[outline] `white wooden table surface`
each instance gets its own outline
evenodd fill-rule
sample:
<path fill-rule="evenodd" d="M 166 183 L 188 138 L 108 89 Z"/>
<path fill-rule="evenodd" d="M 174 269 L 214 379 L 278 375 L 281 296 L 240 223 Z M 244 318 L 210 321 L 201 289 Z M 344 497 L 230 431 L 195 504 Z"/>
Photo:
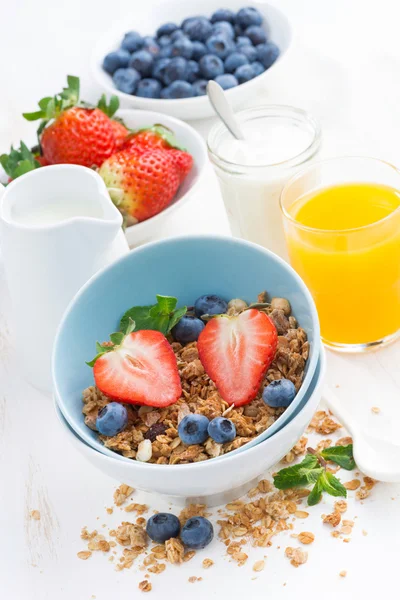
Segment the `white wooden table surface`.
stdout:
<path fill-rule="evenodd" d="M 101 529 L 123 521 L 125 514 L 117 510 L 110 517 L 104 508 L 111 505 L 116 482 L 91 468 L 67 442 L 55 419 L 50 399 L 37 392 L 22 380 L 14 356 L 9 301 L 0 262 L 0 532 L 0 597 L 12 600 L 80 600 L 140 597 L 137 585 L 144 575 L 136 567 L 118 574 L 104 556 L 94 556 L 86 562 L 78 560 L 75 553 L 85 548 L 79 537 L 81 526 Z M 378 4 L 365 1 L 283 0 L 278 4 L 291 17 L 296 35 L 296 52 L 256 101 L 290 103 L 308 109 L 322 121 L 324 136 L 324 154 L 369 154 L 400 164 L 400 47 L 398 43 L 399 10 L 395 0 L 382 0 Z M 379 484 L 363 505 L 350 498 L 347 518 L 357 517 L 351 543 L 345 544 L 332 538 L 319 517 L 331 504 L 314 508 L 302 529 L 316 533 L 316 541 L 309 548 L 309 563 L 296 571 L 282 554 L 286 545 L 297 545 L 284 533 L 267 552 L 267 568 L 253 580 L 252 564 L 265 553 L 256 551 L 241 569 L 227 561 L 219 541 L 181 567 L 169 567 L 163 575 L 153 576 L 152 598 L 180 598 L 190 594 L 192 598 L 273 598 L 279 600 L 295 595 L 299 598 L 372 598 L 388 589 L 395 598 L 400 544 L 400 485 Z M 62 87 L 66 73 L 81 75 L 84 98 L 95 99 L 98 91 L 91 81 L 86 58 L 99 34 L 106 28 L 113 17 L 120 18 L 128 11 L 142 10 L 140 0 L 89 0 L 55 4 L 50 0 L 16 0 L 1 7 L 2 25 L 0 44 L 2 90 L 0 96 L 0 151 L 5 151 L 10 143 L 32 136 L 32 127 L 19 116 L 23 110 L 33 110 L 38 99 Z M 379 405 L 379 398 L 400 399 L 400 343 L 367 356 L 352 357 L 328 353 L 328 382 L 351 403 L 353 394 L 364 395 L 366 407 Z M 211 171 L 202 191 L 166 225 L 163 236 L 196 232 L 228 233 L 227 222 L 214 177 Z M 147 503 L 154 509 L 163 510 L 162 501 L 137 491 L 134 501 Z M 204 572 L 200 563 L 206 555 L 215 561 L 215 566 Z M 32 509 L 41 511 L 40 522 L 27 518 Z M 190 575 L 203 576 L 204 580 L 192 585 L 186 581 Z M 211 122 L 194 123 L 206 135 Z M 338 577 L 341 570 L 349 572 L 345 579 Z"/>

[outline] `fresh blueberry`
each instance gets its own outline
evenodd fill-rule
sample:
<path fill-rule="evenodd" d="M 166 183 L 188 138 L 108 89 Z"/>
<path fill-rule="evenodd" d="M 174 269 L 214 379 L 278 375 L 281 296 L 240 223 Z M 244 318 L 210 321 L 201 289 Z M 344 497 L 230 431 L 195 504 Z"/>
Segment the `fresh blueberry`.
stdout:
<path fill-rule="evenodd" d="M 117 89 L 122 92 L 129 94 L 134 94 L 138 83 L 140 81 L 141 77 L 139 73 L 136 69 L 132 68 L 121 68 L 114 72 L 113 81 Z"/>
<path fill-rule="evenodd" d="M 188 548 L 195 549 L 203 549 L 212 541 L 214 533 L 213 531 L 213 527 L 210 521 L 204 517 L 198 517 L 192 517 L 186 521 L 181 531 L 181 537 L 182 543 Z"/>
<path fill-rule="evenodd" d="M 267 405 L 275 408 L 282 407 L 287 408 L 293 401 L 296 395 L 296 390 L 294 384 L 288 379 L 273 380 L 266 388 L 265 386 L 262 396 L 263 400 Z"/>
<path fill-rule="evenodd" d="M 235 33 L 232 24 L 227 21 L 222 21 L 215 23 L 212 28 L 212 34 L 214 35 L 218 35 L 222 34 L 231 39 L 235 38 Z"/>
<path fill-rule="evenodd" d="M 247 46 L 250 45 L 251 47 L 252 43 L 251 41 L 247 36 L 241 35 L 236 38 L 236 48 L 238 49 L 243 46 Z"/>
<path fill-rule="evenodd" d="M 180 320 L 172 329 L 172 334 L 175 340 L 180 343 L 184 344 L 196 341 L 204 328 L 205 324 L 202 320 L 194 316 L 188 315 L 184 315 Z"/>
<path fill-rule="evenodd" d="M 149 78 L 145 78 L 138 83 L 135 95 L 140 97 L 157 99 L 160 98 L 161 89 L 161 85 L 159 81 L 155 79 Z"/>
<path fill-rule="evenodd" d="M 169 60 L 167 65 L 164 70 L 163 79 L 166 85 L 169 85 L 173 82 L 177 80 L 181 80 L 185 81 L 187 78 L 188 65 L 188 61 L 182 57 L 178 56 Z"/>
<path fill-rule="evenodd" d="M 197 41 L 194 41 L 192 45 L 193 50 L 192 55 L 192 59 L 196 61 L 197 61 L 203 56 L 207 53 L 207 49 L 205 45 L 201 42 Z"/>
<path fill-rule="evenodd" d="M 155 542 L 161 544 L 170 539 L 178 537 L 181 529 L 179 520 L 175 515 L 168 513 L 158 513 L 153 515 L 147 520 L 146 529 L 147 535 Z"/>
<path fill-rule="evenodd" d="M 264 66 L 258 61 L 254 61 L 256 62 L 253 62 L 251 66 L 252 66 L 254 73 L 255 71 L 255 76 L 258 76 L 262 74 L 265 70 Z"/>
<path fill-rule="evenodd" d="M 159 80 L 164 83 L 164 79 L 166 67 L 168 66 L 170 62 L 170 58 L 159 58 L 155 63 L 152 70 L 152 77 Z"/>
<path fill-rule="evenodd" d="M 189 60 L 187 66 L 187 81 L 190 83 L 194 83 L 199 77 L 199 66 L 197 62 L 193 60 Z"/>
<path fill-rule="evenodd" d="M 161 49 L 162 48 L 168 46 L 171 44 L 171 37 L 168 35 L 163 35 L 157 39 L 157 42 Z"/>
<path fill-rule="evenodd" d="M 126 426 L 128 421 L 128 413 L 126 408 L 124 405 L 117 402 L 111 402 L 103 407 L 99 412 L 96 421 L 96 428 L 101 435 L 113 437 L 123 430 Z"/>
<path fill-rule="evenodd" d="M 254 46 L 250 45 L 246 45 L 248 46 L 241 46 L 240 48 L 240 52 L 246 56 L 250 62 L 257 60 L 258 56 L 257 50 Z"/>
<path fill-rule="evenodd" d="M 153 65 L 154 61 L 152 54 L 146 50 L 139 50 L 132 54 L 129 63 L 129 67 L 136 69 L 141 75 L 141 76 L 146 77 L 151 75 Z"/>
<path fill-rule="evenodd" d="M 207 79 L 214 79 L 215 77 L 224 73 L 224 64 L 220 58 L 212 54 L 208 54 L 204 56 L 199 60 L 200 73 L 203 77 Z"/>
<path fill-rule="evenodd" d="M 183 29 L 185 33 L 191 40 L 196 41 L 205 41 L 209 36 L 213 30 L 213 28 L 210 22 L 207 18 L 203 17 L 195 17 L 190 19 L 184 24 Z"/>
<path fill-rule="evenodd" d="M 209 422 L 208 429 L 208 435 L 217 443 L 221 444 L 233 441 L 236 436 L 236 428 L 234 424 L 230 419 L 222 417 L 216 417 Z"/>
<path fill-rule="evenodd" d="M 161 97 L 165 99 L 172 99 L 189 98 L 194 96 L 194 92 L 193 88 L 191 84 L 185 81 L 181 80 L 176 80 L 167 87 L 163 89 L 161 93 Z"/>
<path fill-rule="evenodd" d="M 238 36 L 242 36 L 244 35 L 244 31 L 242 27 L 236 23 L 234 26 L 235 35 Z"/>
<path fill-rule="evenodd" d="M 185 36 L 173 42 L 171 48 L 172 56 L 179 56 L 183 57 L 187 59 L 191 59 L 193 51 L 193 45 L 190 39 Z"/>
<path fill-rule="evenodd" d="M 139 33 L 135 31 L 131 31 L 126 33 L 121 44 L 121 48 L 125 49 L 131 53 L 135 52 L 142 47 L 143 40 Z"/>
<path fill-rule="evenodd" d="M 252 25 L 261 25 L 263 20 L 262 16 L 256 8 L 252 7 L 247 7 L 239 10 L 236 16 L 236 23 L 244 29 Z"/>
<path fill-rule="evenodd" d="M 195 303 L 195 312 L 196 316 L 200 318 L 204 314 L 212 315 L 223 314 L 227 312 L 228 307 L 227 302 L 216 295 L 211 294 L 209 295 L 204 295 L 198 298 Z"/>
<path fill-rule="evenodd" d="M 232 40 L 223 34 L 211 35 L 206 42 L 206 46 L 209 52 L 213 54 L 222 59 L 225 59 L 228 55 L 234 51 L 235 46 Z"/>
<path fill-rule="evenodd" d="M 245 30 L 245 34 L 251 41 L 255 46 L 259 44 L 265 43 L 267 41 L 267 37 L 265 32 L 263 28 L 260 26 L 254 25 L 252 25 Z"/>
<path fill-rule="evenodd" d="M 117 69 L 122 68 L 126 68 L 128 65 L 130 57 L 130 54 L 127 50 L 121 49 L 110 53 L 105 56 L 103 62 L 103 69 L 107 72 L 112 75 Z"/>
<path fill-rule="evenodd" d="M 280 51 L 278 47 L 272 42 L 267 43 L 258 45 L 256 51 L 257 49 L 257 54 L 259 62 L 261 62 L 266 70 L 275 62 L 279 55 Z"/>
<path fill-rule="evenodd" d="M 234 74 L 240 84 L 242 84 L 254 78 L 255 77 L 255 73 L 251 65 L 242 65 L 235 70 Z"/>
<path fill-rule="evenodd" d="M 184 444 L 188 445 L 201 444 L 205 442 L 208 437 L 208 430 L 209 420 L 205 415 L 199 414 L 187 414 L 180 422 L 178 426 L 178 433 L 181 440 Z"/>
<path fill-rule="evenodd" d="M 222 89 L 227 90 L 238 85 L 238 81 L 234 75 L 230 74 L 223 74 L 216 77 L 215 80 L 222 88 Z"/>
<path fill-rule="evenodd" d="M 172 46 L 170 45 L 162 47 L 161 46 L 159 53 L 157 57 L 157 59 L 164 58 L 171 58 L 172 56 Z"/>
<path fill-rule="evenodd" d="M 249 62 L 248 58 L 243 54 L 239 52 L 234 52 L 226 58 L 224 63 L 225 67 L 225 71 L 228 73 L 232 73 L 240 66 L 248 64 Z"/>
<path fill-rule="evenodd" d="M 165 35 L 169 36 L 173 33 L 178 29 L 178 27 L 175 23 L 169 22 L 160 26 L 157 30 L 156 34 L 158 38 L 159 38 Z"/>
<path fill-rule="evenodd" d="M 201 96 L 206 95 L 207 91 L 207 87 L 208 81 L 203 79 L 198 79 L 200 80 L 195 81 L 192 86 L 193 87 L 194 95 L 197 96 Z"/>
<path fill-rule="evenodd" d="M 221 8 L 221 9 L 216 10 L 213 14 L 210 19 L 212 23 L 223 21 L 227 21 L 233 24 L 235 21 L 235 14 L 232 10 L 228 9 Z"/>
<path fill-rule="evenodd" d="M 187 37 L 184 32 L 180 29 L 176 29 L 171 35 L 171 41 L 173 42 L 179 40 L 177 39 L 185 38 Z"/>
<path fill-rule="evenodd" d="M 160 47 L 158 43 L 153 37 L 149 36 L 145 36 L 143 39 L 143 49 L 147 50 L 150 54 L 154 57 L 158 55 L 160 50 Z"/>

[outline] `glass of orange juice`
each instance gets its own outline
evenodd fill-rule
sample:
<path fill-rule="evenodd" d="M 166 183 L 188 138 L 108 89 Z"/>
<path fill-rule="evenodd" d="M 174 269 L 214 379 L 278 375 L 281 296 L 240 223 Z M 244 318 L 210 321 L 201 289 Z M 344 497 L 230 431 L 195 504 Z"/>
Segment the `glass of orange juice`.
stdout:
<path fill-rule="evenodd" d="M 357 157 L 349 157 L 326 160 L 313 165 L 299 173 L 288 181 L 281 194 L 281 202 L 286 240 L 291 264 L 307 284 L 315 300 L 319 315 L 323 342 L 331 348 L 350 352 L 363 351 L 391 341 L 398 337 L 400 332 L 400 171 L 390 164 L 376 159 Z"/>

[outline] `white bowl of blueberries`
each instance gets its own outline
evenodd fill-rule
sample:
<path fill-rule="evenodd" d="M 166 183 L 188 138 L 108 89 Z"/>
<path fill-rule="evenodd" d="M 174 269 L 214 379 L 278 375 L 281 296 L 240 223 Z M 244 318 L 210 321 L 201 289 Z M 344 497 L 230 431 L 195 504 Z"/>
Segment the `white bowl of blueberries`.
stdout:
<path fill-rule="evenodd" d="M 118 95 L 124 106 L 157 111 L 185 119 L 197 119 L 212 116 L 213 111 L 206 95 L 207 82 L 211 79 L 217 81 L 226 92 L 232 105 L 237 108 L 254 95 L 255 89 L 268 75 L 271 68 L 276 68 L 281 62 L 289 47 L 291 39 L 291 30 L 286 16 L 275 7 L 262 3 L 243 7 L 242 0 L 229 0 L 230 8 L 218 8 L 214 0 L 204 0 L 201 5 L 201 14 L 196 15 L 197 9 L 189 10 L 191 3 L 173 0 L 150 11 L 135 14 L 130 28 L 127 20 L 114 26 L 97 44 L 92 59 L 92 68 L 95 79 L 106 93 Z"/>

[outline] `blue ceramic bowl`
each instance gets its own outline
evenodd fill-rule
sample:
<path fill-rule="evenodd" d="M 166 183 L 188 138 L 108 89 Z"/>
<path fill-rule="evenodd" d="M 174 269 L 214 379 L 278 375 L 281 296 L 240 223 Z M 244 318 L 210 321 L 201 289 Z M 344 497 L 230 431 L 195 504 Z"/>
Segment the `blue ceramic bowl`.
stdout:
<path fill-rule="evenodd" d="M 59 327 L 53 351 L 53 381 L 56 400 L 66 420 L 75 432 L 91 446 L 104 454 L 116 456 L 98 441 L 96 433 L 85 426 L 82 411 L 81 391 L 93 383 L 92 370 L 84 363 L 95 355 L 95 341 L 108 339 L 111 332 L 117 331 L 120 317 L 130 306 L 152 304 L 157 294 L 176 296 L 180 305 L 192 305 L 200 295 L 213 293 L 227 299 L 239 297 L 249 302 L 254 301 L 260 291 L 266 289 L 271 296 L 287 298 L 291 304 L 293 314 L 307 333 L 310 344 L 310 351 L 303 384 L 291 405 L 268 430 L 244 446 L 243 450 L 269 437 L 290 420 L 306 396 L 316 368 L 320 351 L 320 336 L 318 316 L 311 295 L 302 280 L 286 262 L 260 246 L 238 239 L 214 236 L 193 236 L 177 238 L 151 243 L 134 250 L 95 276 L 83 287 L 70 304 Z"/>

